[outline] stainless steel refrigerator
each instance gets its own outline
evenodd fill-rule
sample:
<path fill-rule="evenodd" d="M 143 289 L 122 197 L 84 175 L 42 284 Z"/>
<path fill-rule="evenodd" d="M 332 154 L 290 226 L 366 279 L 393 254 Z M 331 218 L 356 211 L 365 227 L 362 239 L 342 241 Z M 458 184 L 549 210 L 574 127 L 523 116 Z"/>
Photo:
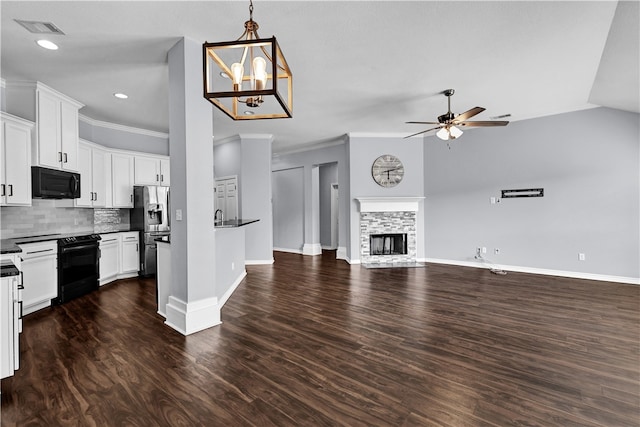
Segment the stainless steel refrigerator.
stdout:
<path fill-rule="evenodd" d="M 139 230 L 141 235 L 140 238 L 141 245 L 140 258 L 140 270 L 139 274 L 142 276 L 150 276 L 156 274 L 156 244 L 155 239 L 170 235 L 170 206 L 169 187 L 155 186 L 134 186 L 134 208 L 131 212 L 130 216 L 131 226 L 133 230 Z"/>

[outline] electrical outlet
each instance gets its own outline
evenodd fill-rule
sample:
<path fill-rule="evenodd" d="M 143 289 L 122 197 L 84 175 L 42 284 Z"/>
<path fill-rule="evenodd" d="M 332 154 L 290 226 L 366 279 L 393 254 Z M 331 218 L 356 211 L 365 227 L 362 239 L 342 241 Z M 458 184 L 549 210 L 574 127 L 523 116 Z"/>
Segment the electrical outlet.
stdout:
<path fill-rule="evenodd" d="M 234 270 L 235 270 L 235 264 L 233 261 L 231 264 L 231 269 Z"/>
<path fill-rule="evenodd" d="M 181 209 L 177 209 L 175 213 L 175 217 L 176 221 L 182 221 L 182 211 Z"/>
<path fill-rule="evenodd" d="M 586 257 L 584 253 L 579 253 L 578 256 L 579 261 L 585 261 Z"/>
<path fill-rule="evenodd" d="M 487 249 L 486 247 L 482 247 L 481 249 L 483 254 L 486 254 L 487 253 Z"/>
<path fill-rule="evenodd" d="M 497 255 L 501 254 L 500 253 L 500 249 L 499 248 L 495 248 L 494 250 L 494 254 Z"/>

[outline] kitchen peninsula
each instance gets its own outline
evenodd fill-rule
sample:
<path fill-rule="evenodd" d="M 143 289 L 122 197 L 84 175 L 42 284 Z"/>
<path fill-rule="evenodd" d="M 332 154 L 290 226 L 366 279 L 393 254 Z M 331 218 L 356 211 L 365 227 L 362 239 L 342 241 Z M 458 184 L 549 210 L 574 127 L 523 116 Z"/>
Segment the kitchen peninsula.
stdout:
<path fill-rule="evenodd" d="M 260 221 L 257 219 L 235 219 L 216 222 L 215 227 L 215 259 L 211 261 L 215 263 L 215 275 L 211 282 L 216 289 L 216 295 L 222 295 L 218 299 L 216 306 L 220 309 L 228 299 L 246 275 L 245 262 L 245 226 Z M 171 238 L 164 237 L 156 239 L 157 247 L 157 273 L 156 277 L 157 283 L 158 313 L 167 319 L 167 312 L 180 303 L 171 297 L 171 283 L 172 279 L 171 262 Z M 182 328 L 178 325 L 172 325 L 168 319 L 164 322 L 181 333 Z"/>

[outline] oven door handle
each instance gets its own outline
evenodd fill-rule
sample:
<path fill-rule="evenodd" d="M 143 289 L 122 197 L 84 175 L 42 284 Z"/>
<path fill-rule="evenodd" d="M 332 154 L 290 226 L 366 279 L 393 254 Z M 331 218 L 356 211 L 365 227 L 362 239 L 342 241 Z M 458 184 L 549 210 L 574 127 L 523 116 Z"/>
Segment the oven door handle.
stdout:
<path fill-rule="evenodd" d="M 86 245 L 71 246 L 67 247 L 63 247 L 60 251 L 62 253 L 67 253 L 84 250 L 91 249 L 98 249 L 98 246 L 95 244 L 84 244 Z"/>

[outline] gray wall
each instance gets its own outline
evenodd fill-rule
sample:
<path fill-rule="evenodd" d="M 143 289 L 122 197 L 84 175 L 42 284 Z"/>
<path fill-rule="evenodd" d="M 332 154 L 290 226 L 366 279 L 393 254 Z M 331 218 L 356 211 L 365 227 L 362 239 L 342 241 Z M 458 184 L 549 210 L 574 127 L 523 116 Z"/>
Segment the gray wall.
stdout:
<path fill-rule="evenodd" d="M 274 204 L 274 247 L 299 251 L 301 248 L 297 246 L 280 246 L 288 242 L 294 242 L 298 245 L 298 235 L 302 232 L 303 244 L 321 243 L 312 241 L 313 237 L 308 230 L 312 229 L 313 216 L 310 207 L 305 206 L 305 196 L 313 194 L 311 180 L 313 168 L 323 164 L 336 163 L 338 180 L 340 190 L 339 197 L 339 258 L 341 251 L 346 252 L 348 243 L 349 225 L 349 204 L 348 200 L 349 186 L 349 167 L 348 154 L 344 140 L 340 139 L 336 141 L 334 145 L 307 151 L 274 156 L 272 160 L 272 171 L 276 172 L 296 168 L 302 168 L 302 175 L 288 178 L 299 180 L 303 185 L 301 218 L 295 220 L 296 227 L 301 226 L 302 230 L 295 229 L 289 224 L 276 230 L 276 225 L 282 221 L 277 215 L 275 193 L 288 197 L 292 196 L 283 193 L 282 189 L 277 187 L 285 184 L 286 176 L 280 176 L 273 180 Z M 294 233 L 296 237 L 287 235 L 285 233 Z M 291 183 L 286 185 L 295 185 Z"/>
<path fill-rule="evenodd" d="M 245 256 L 248 263 L 273 263 L 273 227 L 271 175 L 271 153 L 272 135 L 241 135 L 241 173 L 238 178 L 239 184 L 239 211 L 242 217 L 248 219 L 259 219 L 259 222 L 245 226 L 246 243 L 245 248 Z"/>
<path fill-rule="evenodd" d="M 281 249 L 296 252 L 301 252 L 304 241 L 304 167 L 298 167 L 296 168 L 280 170 L 272 172 L 273 234 L 273 243 L 274 249 Z"/>
<path fill-rule="evenodd" d="M 79 122 L 79 132 L 80 138 L 84 139 L 109 148 L 137 151 L 153 154 L 164 155 L 169 155 L 169 140 L 168 135 L 159 133 L 122 127 L 122 130 L 116 125 L 112 127 L 96 125 L 81 119 Z"/>
<path fill-rule="evenodd" d="M 331 190 L 332 184 L 338 182 L 338 172 L 337 163 L 330 163 L 332 164 L 320 165 L 319 171 L 320 193 L 319 191 L 320 201 L 319 206 L 320 210 L 319 214 L 320 228 L 320 242 L 323 248 L 327 248 L 331 247 Z"/>
<path fill-rule="evenodd" d="M 639 229 L 640 181 L 639 160 L 639 115 L 605 108 L 598 108 L 542 118 L 515 122 L 504 128 L 486 128 L 469 130 L 448 149 L 446 143 L 434 137 L 425 138 L 424 158 L 426 199 L 426 253 L 428 258 L 461 262 L 472 261 L 477 246 L 488 247 L 486 258 L 497 264 L 541 269 L 636 278 L 640 277 Z M 544 198 L 503 199 L 499 204 L 490 204 L 490 197 L 499 197 L 501 189 L 544 188 Z M 586 261 L 578 261 L 578 253 L 585 253 Z M 495 247 L 500 249 L 500 255 L 492 254 Z"/>
<path fill-rule="evenodd" d="M 359 260 L 359 222 L 360 218 L 358 197 L 424 197 L 423 150 L 423 142 L 421 138 L 404 139 L 400 136 L 379 136 L 356 134 L 349 134 L 350 170 L 350 192 L 349 197 L 351 229 L 349 258 L 353 262 Z M 403 180 L 396 186 L 392 188 L 382 188 L 372 180 L 371 167 L 376 158 L 385 154 L 393 154 L 403 162 L 405 172 Z M 424 211 L 422 203 L 416 217 L 417 225 L 416 231 L 420 237 L 424 231 Z M 417 259 L 424 258 L 424 239 L 418 238 Z"/>

